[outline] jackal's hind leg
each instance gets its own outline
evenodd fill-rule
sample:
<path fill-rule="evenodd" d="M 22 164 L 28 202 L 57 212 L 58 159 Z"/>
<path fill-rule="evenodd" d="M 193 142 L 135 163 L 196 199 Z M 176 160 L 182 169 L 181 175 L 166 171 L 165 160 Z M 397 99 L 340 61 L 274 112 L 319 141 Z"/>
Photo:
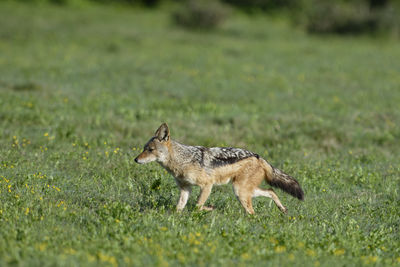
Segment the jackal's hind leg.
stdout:
<path fill-rule="evenodd" d="M 287 212 L 287 209 L 283 206 L 278 197 L 272 189 L 268 189 L 266 190 L 258 188 L 256 188 L 253 193 L 253 196 L 251 197 L 255 197 L 262 196 L 267 197 L 272 199 L 280 210 L 285 213 Z"/>
<path fill-rule="evenodd" d="M 247 196 L 243 196 L 239 195 L 238 197 L 241 204 L 243 206 L 247 213 L 251 214 L 255 214 L 255 212 L 253 208 L 252 203 L 251 197 Z"/>
<path fill-rule="evenodd" d="M 233 183 L 233 190 L 235 194 L 235 195 L 241 204 L 248 214 L 253 214 L 255 213 L 252 205 L 252 199 L 251 190 L 250 192 L 239 183 Z"/>

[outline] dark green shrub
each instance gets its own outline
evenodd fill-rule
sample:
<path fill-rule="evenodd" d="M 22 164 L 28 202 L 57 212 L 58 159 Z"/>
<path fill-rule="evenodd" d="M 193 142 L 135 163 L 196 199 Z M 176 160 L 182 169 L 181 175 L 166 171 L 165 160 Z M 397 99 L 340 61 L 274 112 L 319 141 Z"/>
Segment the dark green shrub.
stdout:
<path fill-rule="evenodd" d="M 373 0 L 357 0 L 351 1 L 339 0 L 335 1 L 321 0 L 305 0 L 301 9 L 303 12 L 297 14 L 308 32 L 315 33 L 328 33 L 351 34 L 368 33 L 381 31 L 384 32 L 398 30 L 399 16 L 397 7 L 388 0 L 381 1 Z"/>
<path fill-rule="evenodd" d="M 376 11 L 376 15 L 378 19 L 378 31 L 388 33 L 395 36 L 400 36 L 400 3 L 396 4 L 398 5 L 393 4 L 386 7 L 382 9 Z"/>
<path fill-rule="evenodd" d="M 362 3 L 356 3 L 358 4 L 350 3 L 326 2 L 317 1 L 313 7 L 307 11 L 307 30 L 310 32 L 322 33 L 326 32 L 341 33 L 353 33 L 368 32 L 373 30 L 377 27 L 375 19 L 374 19 L 368 6 Z"/>
<path fill-rule="evenodd" d="M 17 0 L 19 1 L 29 3 L 48 3 L 60 5 L 68 5 L 70 4 L 94 2 L 105 4 L 117 4 L 136 5 L 143 6 L 152 7 L 156 6 L 161 0 Z"/>
<path fill-rule="evenodd" d="M 141 5 L 149 7 L 154 7 L 161 1 L 159 0 L 92 0 L 90 1 L 97 2 L 108 4 L 113 4 L 117 3 L 122 4 L 137 5 Z"/>
<path fill-rule="evenodd" d="M 223 0 L 223 2 L 225 2 L 229 4 L 239 8 L 247 11 L 256 10 L 266 11 L 283 8 L 288 8 L 293 7 L 297 4 L 298 0 Z"/>
<path fill-rule="evenodd" d="M 208 1 L 202 0 L 198 1 L 193 0 L 189 1 L 180 8 L 174 12 L 173 12 L 172 16 L 175 23 L 180 26 L 193 29 L 211 29 L 216 27 L 221 24 L 228 14 L 228 10 L 226 6 L 217 1 Z"/>

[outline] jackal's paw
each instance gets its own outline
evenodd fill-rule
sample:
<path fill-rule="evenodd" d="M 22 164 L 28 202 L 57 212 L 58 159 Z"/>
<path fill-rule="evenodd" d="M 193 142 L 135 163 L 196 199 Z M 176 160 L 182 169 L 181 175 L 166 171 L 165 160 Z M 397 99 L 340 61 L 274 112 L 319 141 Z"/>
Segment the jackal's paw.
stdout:
<path fill-rule="evenodd" d="M 287 208 L 282 206 L 283 207 L 279 207 L 279 208 L 283 213 L 287 214 L 287 210 L 288 212 Z"/>
<path fill-rule="evenodd" d="M 214 207 L 212 206 L 202 206 L 201 208 L 200 206 L 200 210 L 210 211 L 214 210 Z"/>

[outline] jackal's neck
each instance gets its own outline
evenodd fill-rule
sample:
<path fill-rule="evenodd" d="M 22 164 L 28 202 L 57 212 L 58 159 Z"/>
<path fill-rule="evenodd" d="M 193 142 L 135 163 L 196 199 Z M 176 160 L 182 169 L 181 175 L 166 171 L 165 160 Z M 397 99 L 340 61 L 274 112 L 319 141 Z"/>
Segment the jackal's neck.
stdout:
<path fill-rule="evenodd" d="M 190 147 L 190 146 L 185 145 L 173 140 L 171 140 L 169 145 L 168 148 L 168 155 L 164 160 L 159 162 L 161 166 L 162 166 L 168 171 L 176 177 L 180 176 L 181 175 L 186 164 L 190 163 L 192 157 L 192 153 Z"/>

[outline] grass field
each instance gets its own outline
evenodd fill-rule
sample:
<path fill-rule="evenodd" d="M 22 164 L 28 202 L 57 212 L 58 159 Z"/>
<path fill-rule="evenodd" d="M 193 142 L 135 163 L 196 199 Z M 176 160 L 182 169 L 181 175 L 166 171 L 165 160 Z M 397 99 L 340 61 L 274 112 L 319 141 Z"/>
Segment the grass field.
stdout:
<path fill-rule="evenodd" d="M 213 32 L 188 32 L 171 25 L 168 8 L 146 10 L 104 6 L 82 7 L 33 6 L 2 2 L 0 10 L 0 265 L 39 266 L 135 266 L 156 265 L 216 266 L 236 264 L 240 266 L 321 266 L 400 265 L 400 108 L 400 48 L 398 40 L 324 36 L 312 37 L 290 27 L 283 19 L 233 14 L 223 27 Z M 198 189 L 194 191 L 184 212 L 179 214 L 174 211 L 179 194 L 172 177 L 156 164 L 136 165 L 133 160 L 143 145 L 164 120 L 170 126 L 172 138 L 191 145 L 244 147 L 261 155 L 299 180 L 305 192 L 305 201 L 301 202 L 278 190 L 278 194 L 289 211 L 287 215 L 282 215 L 268 198 L 254 199 L 256 216 L 247 216 L 236 201 L 230 185 L 215 187 L 207 203 L 217 206 L 213 212 L 201 212 L 194 208 Z"/>

